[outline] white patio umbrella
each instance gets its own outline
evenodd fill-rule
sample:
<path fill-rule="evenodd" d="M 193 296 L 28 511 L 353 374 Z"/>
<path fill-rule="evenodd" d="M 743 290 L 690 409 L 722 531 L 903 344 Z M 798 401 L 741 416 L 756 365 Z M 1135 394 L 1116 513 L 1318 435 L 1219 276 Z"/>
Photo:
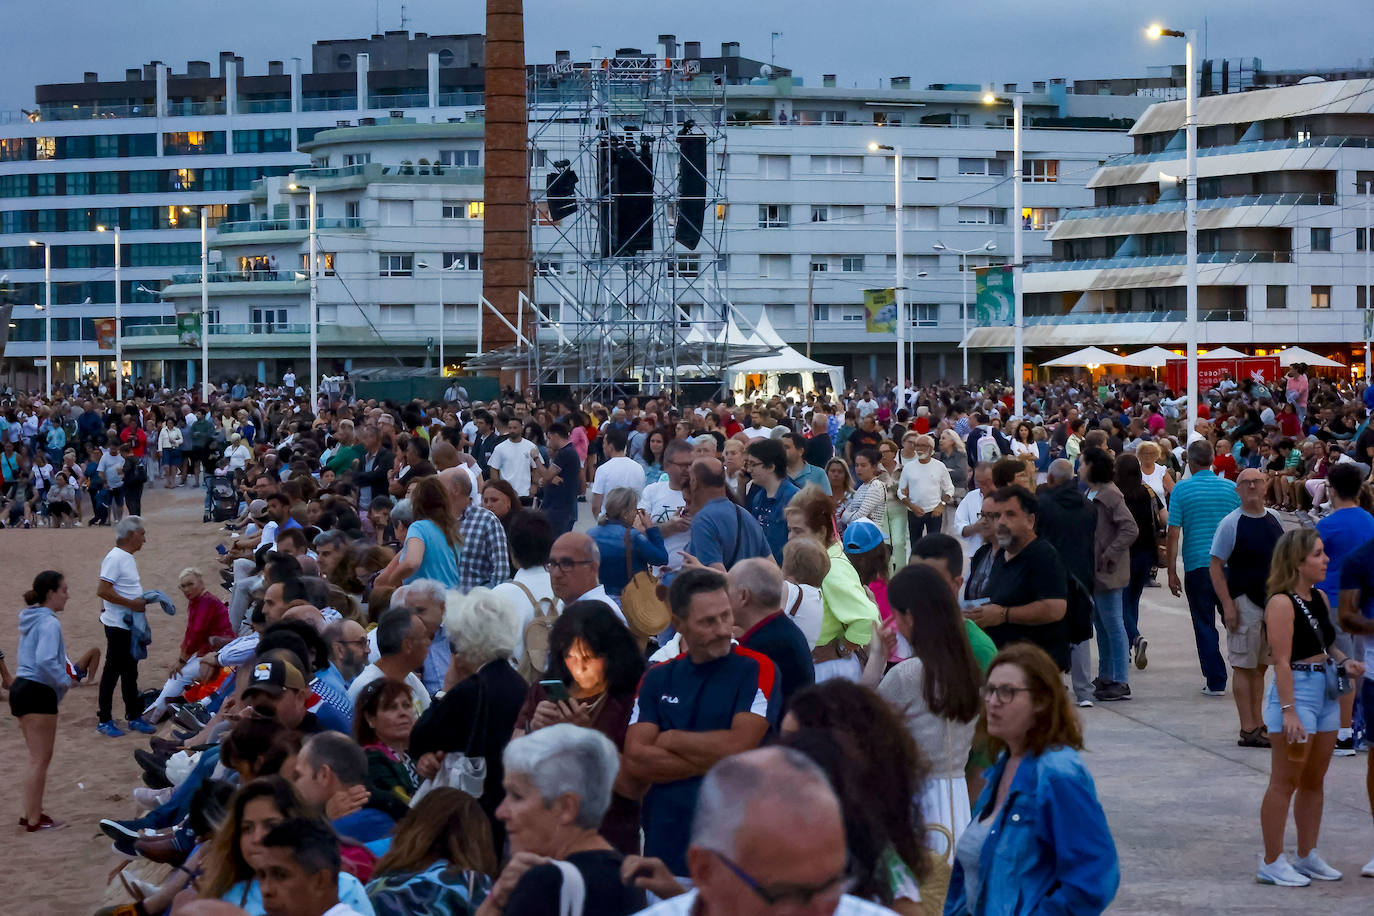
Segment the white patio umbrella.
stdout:
<path fill-rule="evenodd" d="M 1039 364 L 1043 367 L 1066 367 L 1112 365 L 1122 364 L 1124 358 L 1119 354 L 1094 346 L 1090 346 Z"/>
<path fill-rule="evenodd" d="M 1159 346 L 1153 346 L 1121 358 L 1122 365 L 1137 367 L 1150 367 L 1154 368 L 1165 366 L 1168 360 L 1179 358 L 1178 354 Z"/>
<path fill-rule="evenodd" d="M 1287 367 L 1297 363 L 1303 363 L 1313 367 L 1328 368 L 1346 368 L 1344 364 L 1321 356 L 1299 346 L 1291 346 L 1277 353 L 1281 366 Z"/>
<path fill-rule="evenodd" d="M 1223 346 L 1218 348 L 1209 350 L 1205 353 L 1199 353 L 1199 358 L 1206 359 L 1238 359 L 1247 358 L 1247 354 L 1226 346 Z"/>

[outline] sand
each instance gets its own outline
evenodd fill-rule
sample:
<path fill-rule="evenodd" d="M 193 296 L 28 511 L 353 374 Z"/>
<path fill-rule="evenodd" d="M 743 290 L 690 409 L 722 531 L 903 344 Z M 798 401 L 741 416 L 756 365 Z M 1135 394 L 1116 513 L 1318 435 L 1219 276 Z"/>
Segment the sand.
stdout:
<path fill-rule="evenodd" d="M 5 890 L 0 912 L 70 916 L 92 912 L 103 903 L 129 901 L 116 878 L 110 894 L 106 892 L 107 878 L 124 859 L 96 826 L 101 818 L 137 816 L 130 791 L 143 782 L 132 751 L 149 746 L 146 737 L 134 732 L 113 740 L 95 732 L 97 688 L 93 685 L 71 688 L 61 706 L 56 744 L 45 797 L 45 812 L 69 825 L 65 829 L 29 834 L 15 826 L 22 813 L 22 780 L 27 758 L 18 724 L 5 706 L 0 714 L 0 771 L 6 774 L 0 816 L 9 835 L 0 880 Z M 13 674 L 17 645 L 17 616 L 34 575 L 43 569 L 56 568 L 69 579 L 70 600 L 61 617 L 69 656 L 76 658 L 89 647 L 105 648 L 96 588 L 101 560 L 114 544 L 112 528 L 0 530 L 0 643 Z M 145 588 L 160 588 L 177 600 L 178 615 L 149 614 L 154 640 L 147 659 L 140 664 L 140 689 L 160 686 L 176 657 L 185 624 L 184 605 L 176 586 L 179 573 L 187 566 L 201 566 L 211 591 L 223 598 L 214 546 L 225 534 L 219 525 L 202 524 L 203 494 L 193 488 L 164 490 L 160 483 L 147 486 L 143 502 L 149 542 L 136 556 Z M 124 711 L 116 689 L 114 713 L 121 725 Z"/>

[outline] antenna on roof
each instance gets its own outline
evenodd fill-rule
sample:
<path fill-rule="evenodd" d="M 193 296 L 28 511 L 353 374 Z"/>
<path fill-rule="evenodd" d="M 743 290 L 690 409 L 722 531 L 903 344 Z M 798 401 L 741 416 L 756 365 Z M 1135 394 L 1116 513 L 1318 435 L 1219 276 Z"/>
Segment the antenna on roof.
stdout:
<path fill-rule="evenodd" d="M 406 31 L 408 26 L 409 18 L 407 15 L 407 10 L 406 5 L 402 2 L 400 9 L 400 27 L 402 31 Z"/>

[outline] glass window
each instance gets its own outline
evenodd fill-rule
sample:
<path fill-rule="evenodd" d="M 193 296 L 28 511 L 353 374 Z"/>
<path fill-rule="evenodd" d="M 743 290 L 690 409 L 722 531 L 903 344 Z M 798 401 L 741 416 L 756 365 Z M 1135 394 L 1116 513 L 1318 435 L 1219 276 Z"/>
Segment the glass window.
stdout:
<path fill-rule="evenodd" d="M 829 219 L 829 206 L 815 206 L 814 204 L 811 208 L 811 222 L 827 222 Z"/>
<path fill-rule="evenodd" d="M 1266 301 L 1265 305 L 1267 309 L 1284 309 L 1287 305 L 1287 285 L 1268 285 L 1266 288 Z"/>
<path fill-rule="evenodd" d="M 30 138 L 2 138 L 0 142 L 0 161 L 19 161 L 28 160 L 33 158 L 32 150 L 34 141 Z"/>
<path fill-rule="evenodd" d="M 1331 228 L 1314 227 L 1310 229 L 1310 246 L 1312 251 L 1320 251 L 1327 252 L 1331 251 Z"/>
<path fill-rule="evenodd" d="M 120 194 L 120 172 L 95 172 L 94 177 L 94 194 Z"/>
<path fill-rule="evenodd" d="M 128 193 L 157 193 L 159 189 L 158 173 L 151 171 L 138 171 L 128 173 Z"/>
<path fill-rule="evenodd" d="M 148 230 L 156 228 L 156 208 L 150 207 L 130 207 L 129 212 L 128 228 L 132 230 Z"/>
<path fill-rule="evenodd" d="M 73 173 L 68 173 L 66 177 L 66 195 L 84 195 L 90 193 L 91 177 L 89 172 L 75 172 Z"/>
<path fill-rule="evenodd" d="M 789 226 L 790 206 L 781 204 L 759 204 L 758 209 L 758 228 L 785 228 Z"/>
<path fill-rule="evenodd" d="M 812 309 L 812 317 L 813 321 L 830 321 L 830 304 L 814 303 Z"/>
<path fill-rule="evenodd" d="M 36 232 L 54 232 L 58 231 L 57 218 L 59 211 L 53 210 L 40 210 L 36 212 Z"/>
<path fill-rule="evenodd" d="M 1037 183 L 1048 183 L 1057 182 L 1057 176 L 1059 161 L 1052 159 L 1038 159 L 1034 160 L 1022 160 L 1023 181 Z"/>
<path fill-rule="evenodd" d="M 444 201 L 442 205 L 442 218 L 451 220 L 468 218 L 466 202 L 458 201 Z"/>
<path fill-rule="evenodd" d="M 165 155 L 213 154 L 225 152 L 225 134 L 221 131 L 211 132 L 199 131 L 163 133 L 163 151 Z"/>
<path fill-rule="evenodd" d="M 441 150 L 439 160 L 441 165 L 452 167 L 476 167 L 480 165 L 480 150 L 474 149 L 467 150 Z"/>
<path fill-rule="evenodd" d="M 385 324 L 413 324 L 415 320 L 415 306 L 411 304 L 382 304 L 380 308 L 381 322 Z"/>
<path fill-rule="evenodd" d="M 407 253 L 380 253 L 379 258 L 379 277 L 409 277 L 414 275 L 414 255 Z"/>
<path fill-rule="evenodd" d="M 476 271 L 481 269 L 481 254 L 473 252 L 444 252 L 442 256 L 442 262 L 444 269 L 451 269 L 455 271 Z"/>
<path fill-rule="evenodd" d="M 1330 309 L 1331 286 L 1312 286 L 1310 290 L 1310 307 L 1313 309 Z"/>
<path fill-rule="evenodd" d="M 57 158 L 70 159 L 90 158 L 92 155 L 93 139 L 90 135 L 58 138 L 58 153 Z"/>
<path fill-rule="evenodd" d="M 1023 208 L 1023 229 L 1041 231 L 1050 229 L 1058 219 L 1058 208 Z"/>
<path fill-rule="evenodd" d="M 852 256 L 844 256 L 841 260 L 841 272 L 863 272 L 864 268 L 864 255 L 854 255 Z"/>
<path fill-rule="evenodd" d="M 57 138 L 53 137 L 39 137 L 35 139 L 35 158 L 39 160 L 48 160 L 57 158 Z"/>
<path fill-rule="evenodd" d="M 49 196 L 56 195 L 57 191 L 57 174 L 40 174 L 36 176 L 36 194 L 39 196 Z"/>

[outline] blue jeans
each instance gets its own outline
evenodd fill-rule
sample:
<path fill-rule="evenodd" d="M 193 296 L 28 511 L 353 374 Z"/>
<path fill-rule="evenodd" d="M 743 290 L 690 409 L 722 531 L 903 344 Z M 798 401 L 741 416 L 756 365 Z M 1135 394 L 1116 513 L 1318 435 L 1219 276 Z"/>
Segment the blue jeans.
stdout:
<path fill-rule="evenodd" d="M 1124 684 L 1128 682 L 1129 652 L 1123 620 L 1123 589 L 1095 590 L 1093 616 L 1099 656 L 1098 677 L 1104 681 Z"/>
<path fill-rule="evenodd" d="M 1220 691 L 1225 689 L 1227 682 L 1227 668 L 1219 648 L 1219 640 L 1216 628 L 1219 606 L 1207 567 L 1185 571 L 1184 587 L 1193 623 L 1195 641 L 1201 669 L 1209 689 Z"/>
<path fill-rule="evenodd" d="M 1124 624 L 1128 646 L 1134 645 L 1140 635 L 1139 628 L 1139 614 L 1140 600 L 1146 583 L 1154 566 L 1155 556 L 1146 552 L 1131 554 L 1131 574 L 1129 584 L 1123 591 L 1122 599 Z"/>
<path fill-rule="evenodd" d="M 161 829 L 180 824 L 188 815 L 191 800 L 199 786 L 210 777 L 220 758 L 220 749 L 217 745 L 202 752 L 190 774 L 174 791 L 167 802 L 132 822 L 138 829 L 147 828 Z"/>

